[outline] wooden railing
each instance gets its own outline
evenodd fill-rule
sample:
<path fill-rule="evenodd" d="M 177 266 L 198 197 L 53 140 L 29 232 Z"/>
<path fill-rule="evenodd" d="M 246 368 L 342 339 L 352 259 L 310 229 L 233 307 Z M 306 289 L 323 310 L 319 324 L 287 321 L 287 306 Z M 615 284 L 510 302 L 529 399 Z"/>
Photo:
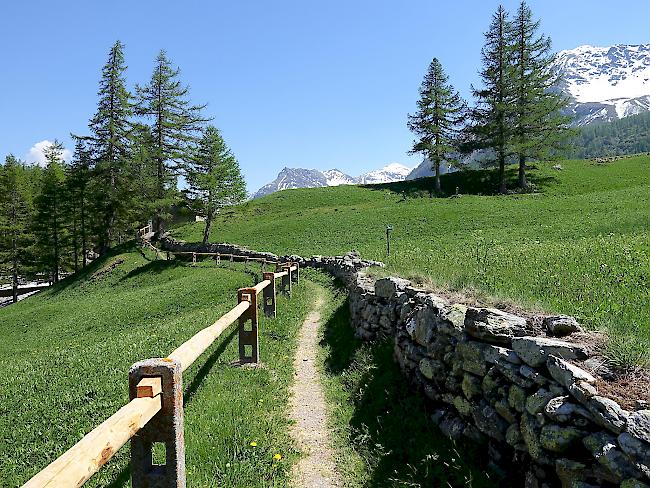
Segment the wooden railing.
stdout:
<path fill-rule="evenodd" d="M 81 486 L 107 462 L 127 441 L 131 440 L 131 472 L 133 488 L 143 488 L 153 486 L 186 487 L 183 423 L 182 373 L 192 365 L 232 323 L 239 320 L 239 341 L 240 363 L 257 363 L 259 355 L 258 315 L 257 296 L 263 292 L 263 310 L 268 317 L 276 317 L 276 279 L 281 278 L 280 291 L 290 296 L 292 283 L 299 280 L 299 266 L 294 263 L 279 264 L 276 272 L 265 272 L 261 282 L 252 287 L 238 290 L 238 304 L 211 325 L 203 329 L 177 348 L 166 358 L 147 359 L 133 365 L 129 373 L 130 402 L 90 432 L 61 456 L 27 482 L 23 488 L 64 488 Z M 162 466 L 152 465 L 152 443 L 165 443 L 166 463 Z"/>

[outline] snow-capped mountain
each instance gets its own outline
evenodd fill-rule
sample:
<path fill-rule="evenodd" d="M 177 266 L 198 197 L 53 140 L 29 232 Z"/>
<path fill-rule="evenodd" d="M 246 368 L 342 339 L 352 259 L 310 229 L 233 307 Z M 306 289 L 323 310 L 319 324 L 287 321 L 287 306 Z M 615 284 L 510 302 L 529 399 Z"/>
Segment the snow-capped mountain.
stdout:
<path fill-rule="evenodd" d="M 357 184 L 377 184 L 404 180 L 412 169 L 398 163 L 392 163 L 380 169 L 366 173 L 358 177 L 352 177 L 336 169 L 327 170 L 323 172 L 313 169 L 291 168 L 285 168 L 280 172 L 275 180 L 263 186 L 251 198 L 258 198 L 281 190 L 297 188 L 309 188 Z"/>
<path fill-rule="evenodd" d="M 556 55 L 554 64 L 563 78 L 560 89 L 572 99 L 569 109 L 578 127 L 595 122 L 607 122 L 650 110 L 650 43 L 642 45 L 616 45 L 609 47 L 597 47 L 586 45 L 570 50 L 561 51 Z"/>

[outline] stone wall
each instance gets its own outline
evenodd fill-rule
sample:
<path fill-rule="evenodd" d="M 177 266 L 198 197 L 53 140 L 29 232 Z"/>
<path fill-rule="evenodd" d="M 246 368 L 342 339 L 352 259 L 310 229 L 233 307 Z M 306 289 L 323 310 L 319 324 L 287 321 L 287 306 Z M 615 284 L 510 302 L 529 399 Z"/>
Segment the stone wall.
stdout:
<path fill-rule="evenodd" d="M 650 479 L 650 412 L 644 402 L 638 402 L 634 411 L 624 409 L 614 401 L 598 393 L 598 385 L 603 379 L 589 370 L 601 363 L 575 319 L 566 316 L 546 317 L 540 326 L 525 318 L 495 309 L 471 307 L 455 303 L 412 286 L 410 282 L 396 278 L 386 278 L 373 282 L 361 274 L 350 288 L 351 321 L 358 337 L 369 341 L 382 336 L 394 339 L 395 357 L 408 381 L 436 405 L 432 419 L 444 434 L 454 439 L 466 438 L 475 443 L 485 445 L 494 465 L 510 476 L 517 473 L 528 487 L 558 486 L 586 488 L 592 486 L 646 487 Z"/>
<path fill-rule="evenodd" d="M 640 401 L 626 410 L 599 390 L 609 372 L 592 346 L 592 336 L 583 332 L 576 320 L 567 316 L 546 317 L 539 321 L 490 308 L 473 307 L 449 302 L 444 298 L 413 286 L 409 281 L 397 278 L 372 279 L 365 274 L 364 268 L 383 264 L 364 260 L 355 252 L 340 256 L 277 256 L 227 244 L 195 245 L 164 239 L 162 249 L 176 251 L 217 252 L 264 258 L 277 262 L 292 261 L 324 271 L 342 280 L 350 293 L 351 323 L 357 336 L 364 340 L 388 339 L 394 341 L 395 358 L 408 382 L 430 400 L 434 412 L 431 419 L 451 439 L 463 439 L 485 446 L 495 471 L 503 473 L 506 486 L 583 488 L 617 486 L 628 488 L 650 488 L 650 411 L 646 402 Z"/>

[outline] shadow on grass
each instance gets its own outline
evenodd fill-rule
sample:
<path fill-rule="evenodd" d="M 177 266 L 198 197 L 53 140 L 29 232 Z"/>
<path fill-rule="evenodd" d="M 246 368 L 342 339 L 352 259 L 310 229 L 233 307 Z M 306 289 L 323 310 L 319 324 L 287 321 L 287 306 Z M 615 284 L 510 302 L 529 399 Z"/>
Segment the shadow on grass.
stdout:
<path fill-rule="evenodd" d="M 121 282 L 146 274 L 159 274 L 167 270 L 175 268 L 183 265 L 181 262 L 174 260 L 169 261 L 165 260 L 153 260 L 142 266 L 140 266 L 132 270 L 120 279 Z"/>
<path fill-rule="evenodd" d="M 350 421 L 350 441 L 354 450 L 360 454 L 368 468 L 368 487 L 418 486 L 487 487 L 497 486 L 498 482 L 486 472 L 487 456 L 467 443 L 456 443 L 443 436 L 430 419 L 434 408 L 423 395 L 410 388 L 393 359 L 393 340 L 386 340 L 373 344 L 365 344 L 355 337 L 349 322 L 349 309 L 347 300 L 336 311 L 325 326 L 323 342 L 329 346 L 329 355 L 324 363 L 328 375 L 339 376 L 353 407 L 353 412 Z"/>
<path fill-rule="evenodd" d="M 122 469 L 119 474 L 106 488 L 121 488 L 129 485 L 129 482 L 131 475 L 130 465 Z"/>
<path fill-rule="evenodd" d="M 437 196 L 435 190 L 435 178 L 431 177 L 380 184 L 368 185 L 361 186 L 371 190 L 389 190 L 402 196 L 403 201 L 409 198 L 437 197 L 446 198 L 453 196 L 458 188 L 458 194 L 477 195 L 497 195 L 499 187 L 498 169 L 486 169 L 478 170 L 469 169 L 441 175 L 441 191 Z M 554 177 L 542 176 L 530 170 L 535 166 L 529 168 L 527 175 L 529 182 L 539 189 L 549 185 L 555 181 Z M 516 190 L 518 182 L 517 168 L 511 166 L 506 169 L 506 183 L 508 190 Z"/>

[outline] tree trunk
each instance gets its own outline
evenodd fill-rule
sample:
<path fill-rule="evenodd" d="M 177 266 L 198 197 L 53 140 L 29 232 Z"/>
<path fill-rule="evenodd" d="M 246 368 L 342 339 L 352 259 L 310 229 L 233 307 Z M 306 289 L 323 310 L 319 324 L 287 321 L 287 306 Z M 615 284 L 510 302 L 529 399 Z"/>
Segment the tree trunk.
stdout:
<path fill-rule="evenodd" d="M 440 161 L 436 159 L 435 166 L 435 189 L 437 193 L 440 193 L 441 191 L 440 169 Z"/>
<path fill-rule="evenodd" d="M 86 239 L 85 216 L 85 209 L 84 196 L 82 193 L 81 202 L 81 224 L 82 258 L 82 268 L 85 268 L 87 264 L 87 246 Z"/>
<path fill-rule="evenodd" d="M 212 221 L 212 217 L 210 216 L 206 216 L 205 227 L 203 237 L 203 244 L 205 245 L 208 243 L 209 239 Z"/>
<path fill-rule="evenodd" d="M 16 248 L 15 237 L 12 241 L 14 249 L 13 250 L 12 277 L 13 299 L 13 303 L 17 303 L 18 299 L 18 267 L 17 250 Z"/>
<path fill-rule="evenodd" d="M 505 151 L 501 150 L 499 154 L 499 194 L 506 194 L 507 190 L 506 188 L 505 171 Z"/>
<path fill-rule="evenodd" d="M 519 162 L 519 188 L 524 189 L 528 188 L 528 183 L 525 172 L 525 157 L 522 155 L 520 155 Z"/>

